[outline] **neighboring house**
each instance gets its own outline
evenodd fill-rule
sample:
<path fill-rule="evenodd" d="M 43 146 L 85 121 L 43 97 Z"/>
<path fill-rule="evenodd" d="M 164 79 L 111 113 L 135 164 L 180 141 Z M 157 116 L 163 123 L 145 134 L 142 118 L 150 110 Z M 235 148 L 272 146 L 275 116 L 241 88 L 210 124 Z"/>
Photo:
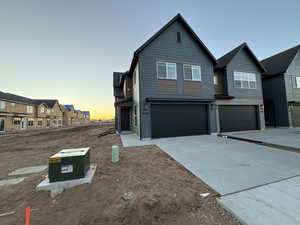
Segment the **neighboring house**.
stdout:
<path fill-rule="evenodd" d="M 75 117 L 75 113 L 74 106 L 72 105 L 60 105 L 63 107 L 61 107 L 63 111 L 63 124 L 65 125 L 69 125 L 73 124 Z"/>
<path fill-rule="evenodd" d="M 116 126 L 117 132 L 121 132 L 125 130 L 132 130 L 141 138 L 154 138 L 189 135 L 208 134 L 216 131 L 216 109 L 213 105 L 214 99 L 214 88 L 213 79 L 216 60 L 207 48 L 190 27 L 180 14 L 178 14 L 139 48 L 134 53 L 129 71 L 124 73 L 115 72 L 113 76 L 116 117 Z"/>
<path fill-rule="evenodd" d="M 90 112 L 88 111 L 82 111 L 84 118 L 84 120 L 87 121 L 85 122 L 90 121 Z"/>
<path fill-rule="evenodd" d="M 34 100 L 24 97 L 8 93 L 0 92 L 0 132 L 7 131 L 12 131 L 30 128 L 32 128 L 35 126 L 34 122 L 36 115 L 36 104 Z"/>
<path fill-rule="evenodd" d="M 58 127 L 62 126 L 63 114 L 62 110 L 58 101 L 59 100 L 47 99 L 37 99 L 39 100 L 35 100 L 38 104 L 42 104 L 42 103 L 48 107 L 46 109 L 45 107 L 46 121 L 46 127 Z"/>
<path fill-rule="evenodd" d="M 267 126 L 276 126 L 293 127 L 300 126 L 300 45 L 297 46 L 272 56 L 261 61 L 266 70 L 263 76 L 263 90 L 265 105 L 265 117 Z"/>
<path fill-rule="evenodd" d="M 265 129 L 265 124 L 263 106 L 263 93 L 262 89 L 261 74 L 266 71 L 245 42 L 243 44 L 234 49 L 218 59 L 215 68 L 214 82 L 215 88 L 215 102 L 217 114 L 217 132 L 224 132 L 248 130 Z"/>

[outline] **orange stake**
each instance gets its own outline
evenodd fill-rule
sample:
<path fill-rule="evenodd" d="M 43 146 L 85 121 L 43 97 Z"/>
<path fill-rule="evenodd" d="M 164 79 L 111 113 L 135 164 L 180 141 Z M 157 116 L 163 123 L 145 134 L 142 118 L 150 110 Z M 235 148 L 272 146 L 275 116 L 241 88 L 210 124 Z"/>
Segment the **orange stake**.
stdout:
<path fill-rule="evenodd" d="M 30 225 L 30 219 L 31 207 L 27 207 L 26 209 L 25 224 L 26 225 Z"/>

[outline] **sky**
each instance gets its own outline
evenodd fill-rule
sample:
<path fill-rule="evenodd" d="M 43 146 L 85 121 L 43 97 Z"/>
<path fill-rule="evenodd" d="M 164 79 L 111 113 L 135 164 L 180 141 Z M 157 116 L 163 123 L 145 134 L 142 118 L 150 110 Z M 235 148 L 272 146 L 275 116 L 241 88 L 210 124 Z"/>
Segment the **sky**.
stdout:
<path fill-rule="evenodd" d="M 113 118 L 114 112 L 112 85 L 112 72 L 117 71 L 128 71 L 135 50 L 178 13 L 182 15 L 216 58 L 220 57 L 243 42 L 247 42 L 250 47 L 259 59 L 263 59 L 278 52 L 300 44 L 300 1 L 290 1 L 236 0 L 182 1 L 107 0 L 0 0 L 0 90 L 32 98 L 58 99 L 61 104 L 74 104 L 76 109 L 91 110 L 92 119 L 106 119 Z"/>

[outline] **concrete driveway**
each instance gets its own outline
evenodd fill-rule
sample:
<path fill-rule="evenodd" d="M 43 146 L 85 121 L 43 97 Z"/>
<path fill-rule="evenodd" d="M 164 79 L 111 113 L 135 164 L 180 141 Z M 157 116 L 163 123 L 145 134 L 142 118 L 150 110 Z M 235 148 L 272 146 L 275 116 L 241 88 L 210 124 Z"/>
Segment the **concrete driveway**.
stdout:
<path fill-rule="evenodd" d="M 140 141 L 133 135 L 121 135 L 124 147 L 144 145 L 157 145 L 173 158 L 222 195 L 233 193 L 280 180 L 300 175 L 300 154 L 271 148 L 263 146 L 231 139 L 226 139 L 210 135 L 193 136 L 170 138 L 156 139 L 149 141 Z"/>
<path fill-rule="evenodd" d="M 194 136 L 158 139 L 147 141 L 139 141 L 135 135 L 121 135 L 122 140 L 124 147 L 147 145 L 157 145 L 164 151 L 222 195 L 218 201 L 226 208 L 234 214 L 244 223 L 250 225 L 300 225 L 300 154 L 298 153 L 275 149 L 269 147 L 231 139 L 227 139 L 215 136 Z"/>
<path fill-rule="evenodd" d="M 271 128 L 273 129 L 268 129 L 261 131 L 248 131 L 234 132 L 230 132 L 222 133 L 225 135 L 236 138 L 240 138 L 255 141 L 282 146 L 288 147 L 295 148 L 300 150 L 300 128 Z"/>

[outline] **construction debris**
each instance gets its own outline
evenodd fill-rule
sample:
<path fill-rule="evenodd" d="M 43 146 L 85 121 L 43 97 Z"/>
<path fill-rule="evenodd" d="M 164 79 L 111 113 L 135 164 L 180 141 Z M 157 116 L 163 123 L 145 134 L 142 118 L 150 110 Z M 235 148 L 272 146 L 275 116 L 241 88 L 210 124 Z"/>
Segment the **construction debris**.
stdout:
<path fill-rule="evenodd" d="M 121 197 L 122 199 L 126 201 L 129 200 L 133 199 L 134 195 L 135 194 L 131 191 L 124 193 Z"/>
<path fill-rule="evenodd" d="M 9 212 L 8 212 L 0 214 L 0 217 L 11 215 L 17 213 L 15 211 L 11 211 Z"/>
<path fill-rule="evenodd" d="M 20 168 L 15 170 L 8 174 L 10 176 L 20 175 L 29 174 L 41 172 L 47 168 L 47 165 L 43 165 L 39 166 L 29 167 L 24 168 Z"/>

